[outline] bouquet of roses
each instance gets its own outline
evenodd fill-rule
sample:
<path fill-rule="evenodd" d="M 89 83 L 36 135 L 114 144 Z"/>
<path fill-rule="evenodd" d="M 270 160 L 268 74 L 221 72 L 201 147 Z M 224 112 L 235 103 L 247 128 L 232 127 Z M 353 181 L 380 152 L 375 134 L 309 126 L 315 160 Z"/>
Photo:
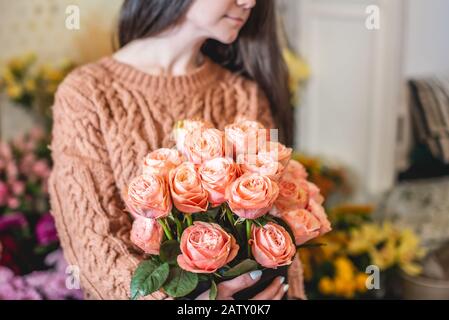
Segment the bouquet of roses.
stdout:
<path fill-rule="evenodd" d="M 186 297 L 204 281 L 210 288 L 210 298 L 215 299 L 217 292 L 217 283 L 257 269 L 274 269 L 291 264 L 299 246 L 312 239 L 329 231 L 331 227 L 322 205 L 324 200 L 316 186 L 307 181 L 307 172 L 300 163 L 291 159 L 292 150 L 275 141 L 276 130 L 267 130 L 258 122 L 244 121 L 228 125 L 223 132 L 204 122 L 185 120 L 177 123 L 174 129 L 176 148 L 154 150 L 143 159 L 141 174 L 133 179 L 122 194 L 128 210 L 134 219 L 131 235 L 131 241 L 148 255 L 135 271 L 131 281 L 131 298 L 135 299 L 161 290 L 173 298 Z"/>

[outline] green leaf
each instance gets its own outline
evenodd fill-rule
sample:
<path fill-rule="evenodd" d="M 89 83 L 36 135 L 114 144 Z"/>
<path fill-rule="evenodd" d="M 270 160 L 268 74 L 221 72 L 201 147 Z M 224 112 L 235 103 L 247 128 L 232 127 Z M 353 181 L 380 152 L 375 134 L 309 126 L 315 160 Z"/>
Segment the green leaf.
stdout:
<path fill-rule="evenodd" d="M 209 295 L 209 299 L 212 300 L 216 300 L 218 291 L 217 289 L 217 285 L 216 285 L 215 281 L 212 281 L 210 290 Z"/>
<path fill-rule="evenodd" d="M 235 266 L 228 270 L 223 273 L 223 276 L 228 277 L 235 277 L 250 271 L 256 270 L 258 266 L 257 262 L 251 259 L 246 259 Z"/>
<path fill-rule="evenodd" d="M 210 276 L 207 274 L 198 274 L 198 281 L 201 282 L 205 282 L 210 280 Z"/>
<path fill-rule="evenodd" d="M 140 263 L 133 275 L 131 282 L 131 298 L 134 300 L 141 296 L 145 296 L 154 292 L 161 288 L 163 284 L 167 279 L 169 275 L 169 267 L 168 263 L 157 264 L 155 261 L 147 260 Z"/>
<path fill-rule="evenodd" d="M 180 249 L 179 244 L 176 240 L 169 240 L 162 243 L 160 249 L 160 259 L 164 262 L 166 262 L 170 264 L 176 264 L 177 258 L 177 256 L 181 253 Z"/>
<path fill-rule="evenodd" d="M 169 276 L 166 283 L 162 286 L 167 294 L 174 298 L 182 297 L 187 295 L 191 292 L 197 287 L 198 283 L 198 276 L 196 273 L 192 273 L 184 270 L 178 267 L 171 268 Z"/>

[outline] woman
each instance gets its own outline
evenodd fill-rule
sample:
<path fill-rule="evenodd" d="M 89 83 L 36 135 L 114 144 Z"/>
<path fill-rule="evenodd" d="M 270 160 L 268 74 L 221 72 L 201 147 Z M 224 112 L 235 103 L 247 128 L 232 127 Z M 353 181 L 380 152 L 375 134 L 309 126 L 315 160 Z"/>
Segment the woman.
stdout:
<path fill-rule="evenodd" d="M 88 299 L 128 299 L 131 276 L 142 257 L 129 240 L 131 224 L 119 192 L 138 172 L 141 160 L 151 150 L 174 145 L 170 133 L 176 120 L 197 118 L 209 121 L 221 129 L 238 118 L 258 120 L 268 127 L 281 127 L 281 140 L 291 143 L 291 111 L 288 103 L 287 76 L 278 46 L 273 1 L 237 0 L 175 0 L 168 2 L 164 0 L 126 0 L 121 10 L 118 33 L 120 48 L 114 55 L 77 69 L 68 76 L 58 90 L 53 110 L 54 117 L 53 138 L 51 145 L 54 166 L 49 183 L 52 209 L 66 257 L 70 264 L 79 266 L 81 284 Z M 255 284 L 260 277 L 260 273 L 254 272 L 220 285 L 218 298 L 228 299 L 237 291 Z M 254 298 L 269 299 L 280 299 L 288 287 L 282 285 L 283 279 L 275 279 L 269 287 Z M 164 299 L 165 295 L 159 292 L 147 298 Z"/>

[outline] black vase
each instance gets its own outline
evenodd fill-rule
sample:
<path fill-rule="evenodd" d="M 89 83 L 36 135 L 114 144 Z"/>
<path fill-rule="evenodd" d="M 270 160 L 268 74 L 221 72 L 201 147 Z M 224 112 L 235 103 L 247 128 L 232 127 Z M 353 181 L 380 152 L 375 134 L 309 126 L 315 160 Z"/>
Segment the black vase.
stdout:
<path fill-rule="evenodd" d="M 289 283 L 288 282 L 288 266 L 283 266 L 276 269 L 268 269 L 264 270 L 260 279 L 256 284 L 237 293 L 233 297 L 237 300 L 249 300 L 262 291 L 267 288 L 276 277 L 283 276 L 285 279 L 285 284 Z M 211 283 L 208 281 L 203 281 L 198 284 L 197 288 L 188 295 L 182 298 L 188 300 L 192 300 L 196 299 L 199 295 L 209 289 L 210 289 Z M 287 295 L 285 294 L 282 300 L 286 299 Z"/>

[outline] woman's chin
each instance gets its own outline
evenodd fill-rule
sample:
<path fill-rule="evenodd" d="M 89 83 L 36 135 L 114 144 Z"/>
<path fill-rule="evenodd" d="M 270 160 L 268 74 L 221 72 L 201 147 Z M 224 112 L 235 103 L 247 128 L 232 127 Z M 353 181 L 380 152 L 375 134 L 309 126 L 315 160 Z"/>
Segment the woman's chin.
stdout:
<path fill-rule="evenodd" d="M 239 33 L 238 30 L 233 30 L 224 33 L 214 38 L 218 41 L 224 44 L 232 44 L 237 38 Z"/>

